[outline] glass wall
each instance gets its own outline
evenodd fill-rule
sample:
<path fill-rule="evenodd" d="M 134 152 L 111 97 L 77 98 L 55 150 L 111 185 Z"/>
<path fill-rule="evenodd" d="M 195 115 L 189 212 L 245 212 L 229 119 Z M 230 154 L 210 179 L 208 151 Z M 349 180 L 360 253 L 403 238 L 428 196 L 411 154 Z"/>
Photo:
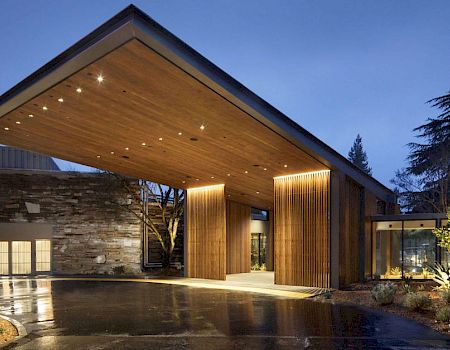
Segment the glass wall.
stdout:
<path fill-rule="evenodd" d="M 423 279 L 429 278 L 430 270 L 428 266 L 436 262 L 436 238 L 432 231 L 436 226 L 435 220 L 424 220 L 420 221 L 404 221 L 403 242 L 403 268 L 405 276 L 414 278 Z"/>
<path fill-rule="evenodd" d="M 408 221 L 387 221 L 373 222 L 372 262 L 373 268 L 373 275 L 377 275 L 382 279 L 399 279 L 403 277 L 409 277 L 417 279 L 425 279 L 430 278 L 430 272 L 428 266 L 436 261 L 437 255 L 437 241 L 432 231 L 436 226 L 436 220 L 412 220 Z"/>
<path fill-rule="evenodd" d="M 401 244 L 402 222 L 391 221 L 389 222 L 378 222 L 374 223 L 374 233 L 375 262 L 374 267 L 375 269 L 374 274 L 380 276 L 380 278 L 389 279 L 396 279 L 401 278 Z"/>
<path fill-rule="evenodd" d="M 441 247 L 440 246 L 441 262 L 444 267 L 446 267 L 450 268 L 450 252 L 449 252 L 445 249 Z M 447 218 L 446 220 L 441 220 L 441 226 L 445 226 L 448 222 Z"/>

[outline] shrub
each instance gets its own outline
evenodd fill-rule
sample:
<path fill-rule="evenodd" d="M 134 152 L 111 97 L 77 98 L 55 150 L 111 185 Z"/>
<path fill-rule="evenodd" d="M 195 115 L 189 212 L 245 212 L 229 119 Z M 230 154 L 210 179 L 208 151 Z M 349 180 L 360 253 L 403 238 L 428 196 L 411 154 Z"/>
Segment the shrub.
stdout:
<path fill-rule="evenodd" d="M 386 283 L 382 284 L 377 284 L 371 291 L 372 298 L 380 305 L 387 305 L 393 303 L 394 297 L 396 293 L 397 289 L 397 287 L 392 283 Z"/>
<path fill-rule="evenodd" d="M 254 271 L 260 270 L 260 266 L 259 263 L 255 263 L 251 268 L 251 270 L 256 270 Z"/>
<path fill-rule="evenodd" d="M 450 290 L 441 290 L 439 294 L 440 294 L 442 300 L 448 304 L 450 305 Z"/>
<path fill-rule="evenodd" d="M 393 275 L 401 275 L 401 271 L 400 267 L 394 267 L 390 269 L 390 274 Z"/>
<path fill-rule="evenodd" d="M 445 306 L 437 311 L 436 314 L 436 320 L 443 322 L 450 322 L 450 306 Z"/>
<path fill-rule="evenodd" d="M 450 290 L 450 269 L 445 267 L 438 263 L 433 264 L 435 265 L 431 265 L 432 273 L 433 273 L 432 278 L 433 280 L 439 284 L 438 290 Z"/>
<path fill-rule="evenodd" d="M 114 266 L 112 270 L 113 270 L 113 274 L 114 274 L 118 275 L 123 274 L 127 271 L 125 271 L 125 267 L 124 265 L 120 265 L 118 266 Z"/>
<path fill-rule="evenodd" d="M 420 294 L 412 292 L 413 293 L 408 293 L 405 298 L 404 305 L 409 309 L 415 311 L 419 311 L 424 310 L 430 307 L 432 303 L 431 299 L 427 296 L 423 294 Z"/>

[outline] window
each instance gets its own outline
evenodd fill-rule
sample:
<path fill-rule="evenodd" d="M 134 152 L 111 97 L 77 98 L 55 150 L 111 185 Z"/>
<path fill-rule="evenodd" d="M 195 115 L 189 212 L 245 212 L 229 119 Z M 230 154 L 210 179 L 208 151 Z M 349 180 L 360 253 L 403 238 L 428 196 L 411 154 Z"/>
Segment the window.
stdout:
<path fill-rule="evenodd" d="M 0 244 L 0 275 L 5 275 L 9 274 L 9 260 L 8 262 L 9 256 L 9 252 L 8 241 L 1 241 Z"/>
<path fill-rule="evenodd" d="M 430 278 L 429 266 L 433 264 L 436 260 L 436 238 L 432 232 L 435 227 L 435 220 L 413 220 L 409 221 L 395 221 L 373 222 L 373 251 L 374 257 L 373 266 L 374 270 L 373 273 L 383 279 L 399 279 L 405 276 L 418 279 L 426 279 Z"/>
<path fill-rule="evenodd" d="M 424 220 L 420 221 L 404 221 L 403 248 L 403 266 L 404 274 L 413 278 L 429 278 L 429 265 L 434 264 L 436 256 L 436 238 L 432 232 L 435 227 L 435 220 Z"/>
<path fill-rule="evenodd" d="M 12 241 L 12 274 L 31 274 L 31 241 Z"/>
<path fill-rule="evenodd" d="M 50 271 L 51 269 L 50 264 L 51 266 L 51 244 L 50 240 L 36 240 L 36 271 Z"/>

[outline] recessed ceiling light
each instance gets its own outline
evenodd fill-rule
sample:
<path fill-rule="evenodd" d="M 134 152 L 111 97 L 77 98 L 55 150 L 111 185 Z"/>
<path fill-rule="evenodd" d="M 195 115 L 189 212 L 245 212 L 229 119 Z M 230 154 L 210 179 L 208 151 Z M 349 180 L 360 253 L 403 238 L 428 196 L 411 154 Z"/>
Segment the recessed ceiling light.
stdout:
<path fill-rule="evenodd" d="M 184 180 L 181 182 L 184 184 L 187 182 Z"/>
<path fill-rule="evenodd" d="M 64 103 L 64 100 L 61 96 L 58 100 L 58 102 L 62 103 L 63 101 Z"/>
<path fill-rule="evenodd" d="M 35 116 L 33 114 L 29 114 L 28 117 L 33 118 Z"/>
<path fill-rule="evenodd" d="M 205 128 L 204 124 L 203 126 L 202 124 L 200 127 L 200 131 L 201 129 L 203 131 Z"/>
<path fill-rule="evenodd" d="M 289 166 L 286 164 L 285 163 L 284 168 L 287 168 Z"/>
<path fill-rule="evenodd" d="M 76 90 L 77 93 L 81 93 L 82 91 L 82 90 L 79 86 Z"/>
<path fill-rule="evenodd" d="M 112 151 L 109 153 L 113 155 L 113 154 L 116 152 Z"/>
<path fill-rule="evenodd" d="M 211 179 L 214 179 L 214 176 L 211 176 Z"/>
<path fill-rule="evenodd" d="M 22 123 L 20 121 L 16 121 L 16 124 L 20 125 Z"/>
<path fill-rule="evenodd" d="M 96 78 L 99 83 L 102 83 L 104 81 L 104 77 L 100 74 L 96 76 L 98 77 Z"/>
<path fill-rule="evenodd" d="M 230 172 L 229 174 L 228 172 L 227 176 L 231 176 Z"/>
<path fill-rule="evenodd" d="M 4 130 L 9 131 L 7 130 L 11 130 L 7 127 L 4 127 Z"/>
<path fill-rule="evenodd" d="M 42 109 L 44 110 L 48 110 L 47 106 L 43 106 Z"/>
<path fill-rule="evenodd" d="M 265 171 L 267 171 L 267 168 L 262 169 Z"/>
<path fill-rule="evenodd" d="M 162 141 L 164 139 L 161 137 L 157 140 Z"/>
<path fill-rule="evenodd" d="M 178 135 L 181 136 L 182 134 L 182 132 L 178 132 Z"/>
<path fill-rule="evenodd" d="M 99 155 L 96 156 L 97 158 L 101 158 L 101 156 Z"/>
<path fill-rule="evenodd" d="M 246 170 L 243 172 L 246 174 L 248 174 L 248 171 Z"/>
<path fill-rule="evenodd" d="M 125 151 L 126 149 L 128 152 L 129 148 L 130 147 L 125 147 Z"/>
<path fill-rule="evenodd" d="M 199 181 L 198 177 L 197 179 L 196 177 L 196 181 Z"/>
<path fill-rule="evenodd" d="M 144 142 L 141 143 L 142 146 L 146 146 L 146 143 Z"/>
<path fill-rule="evenodd" d="M 259 194 L 261 192 L 257 191 L 256 190 L 256 194 Z"/>

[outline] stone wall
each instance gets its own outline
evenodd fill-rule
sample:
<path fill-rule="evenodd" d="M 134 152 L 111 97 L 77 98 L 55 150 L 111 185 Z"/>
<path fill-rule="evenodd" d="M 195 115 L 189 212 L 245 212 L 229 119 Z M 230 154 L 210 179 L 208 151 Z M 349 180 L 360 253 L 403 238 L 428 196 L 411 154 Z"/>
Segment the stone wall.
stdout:
<path fill-rule="evenodd" d="M 95 274 L 112 273 L 114 268 L 124 266 L 127 273 L 137 274 L 141 272 L 142 249 L 141 244 L 141 223 L 132 213 L 117 204 L 120 200 L 126 200 L 127 195 L 111 179 L 110 175 L 97 173 L 12 171 L 1 170 L 0 175 L 0 223 L 47 223 L 53 225 L 52 254 L 52 269 L 54 274 Z"/>

